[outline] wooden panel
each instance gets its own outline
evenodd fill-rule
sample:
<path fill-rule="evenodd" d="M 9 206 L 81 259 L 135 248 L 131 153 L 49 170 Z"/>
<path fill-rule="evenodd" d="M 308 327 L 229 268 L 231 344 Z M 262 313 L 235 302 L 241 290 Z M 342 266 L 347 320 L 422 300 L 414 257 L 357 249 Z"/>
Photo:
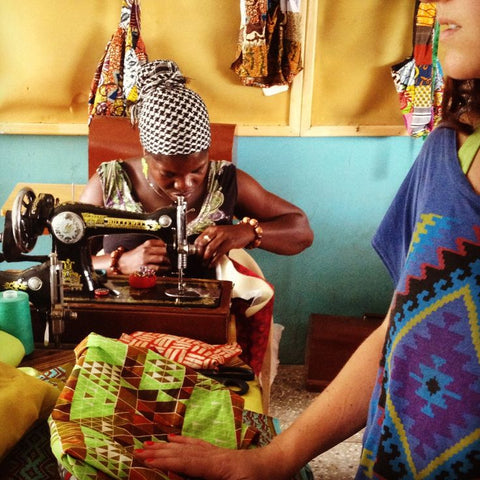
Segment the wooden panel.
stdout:
<path fill-rule="evenodd" d="M 106 46 L 119 24 L 121 1 L 75 0 L 51 0 L 45 3 L 34 0 L 23 0 L 19 2 L 0 2 L 0 39 L 4 45 L 9 45 L 0 58 L 0 122 L 1 130 L 8 133 L 28 133 L 33 131 L 58 134 L 74 134 L 79 131 L 86 135 L 88 98 L 92 78 Z M 269 97 L 264 95 L 261 89 L 243 86 L 240 80 L 230 67 L 237 54 L 237 44 L 241 20 L 239 0 L 205 0 L 201 2 L 189 0 L 141 0 L 141 32 L 149 59 L 171 59 L 176 60 L 184 75 L 190 79 L 189 86 L 200 94 L 208 107 L 211 121 L 217 123 L 232 123 L 260 129 L 264 127 L 289 131 L 291 91 Z"/>
<path fill-rule="evenodd" d="M 89 128 L 88 149 L 89 177 L 93 174 L 100 163 L 107 160 L 133 158 L 142 156 L 143 150 L 140 142 L 138 128 L 134 127 L 128 118 L 98 116 L 93 118 Z M 236 161 L 236 124 L 222 124 L 212 123 L 211 128 L 212 141 L 210 149 L 210 159 Z"/>
<path fill-rule="evenodd" d="M 381 324 L 383 317 L 379 316 L 373 316 L 355 317 L 312 314 L 309 321 L 305 364 L 306 368 L 306 386 L 308 390 L 320 391 L 330 383 L 363 340 L 376 328 Z"/>
<path fill-rule="evenodd" d="M 323 0 L 309 0 L 305 47 L 305 66 L 302 102 L 301 136 L 394 135 L 405 134 L 404 122 L 400 110 L 400 105 L 390 72 L 391 66 L 405 59 L 412 52 L 412 41 L 414 2 L 389 2 L 387 7 L 383 0 L 365 0 L 354 2 L 350 0 L 338 0 L 334 2 Z"/>
<path fill-rule="evenodd" d="M 75 345 L 92 332 L 108 337 L 117 338 L 123 333 L 131 333 L 135 331 L 146 331 L 168 333 L 173 335 L 190 337 L 212 344 L 221 344 L 233 341 L 236 339 L 234 321 L 230 314 L 231 282 L 222 282 L 222 291 L 220 300 L 216 307 L 163 307 L 156 305 L 145 305 L 138 303 L 125 304 L 103 303 L 95 300 L 82 302 L 70 301 L 66 302 L 69 308 L 78 315 L 77 319 L 66 322 L 64 332 L 61 337 L 61 344 Z M 33 315 L 32 322 L 35 342 L 42 342 L 44 333 L 44 320 L 37 315 Z"/>

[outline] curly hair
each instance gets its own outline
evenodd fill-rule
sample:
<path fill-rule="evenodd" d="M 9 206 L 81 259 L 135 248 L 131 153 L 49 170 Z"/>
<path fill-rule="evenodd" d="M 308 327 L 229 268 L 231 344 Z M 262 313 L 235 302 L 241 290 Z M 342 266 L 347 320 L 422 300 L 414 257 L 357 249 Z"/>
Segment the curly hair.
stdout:
<path fill-rule="evenodd" d="M 442 123 L 451 126 L 457 130 L 467 134 L 471 134 L 474 128 L 467 120 L 471 116 L 480 117 L 480 79 L 462 80 L 456 80 L 446 76 L 445 83 L 445 87 L 442 105 Z"/>

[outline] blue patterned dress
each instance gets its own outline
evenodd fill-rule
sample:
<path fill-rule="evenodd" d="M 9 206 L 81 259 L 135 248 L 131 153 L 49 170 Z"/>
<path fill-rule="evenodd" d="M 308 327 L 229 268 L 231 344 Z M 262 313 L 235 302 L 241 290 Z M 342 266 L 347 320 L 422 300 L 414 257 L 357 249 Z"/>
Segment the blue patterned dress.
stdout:
<path fill-rule="evenodd" d="M 456 135 L 453 130 L 442 127 L 436 129 L 427 139 L 419 156 L 400 188 L 373 240 L 373 245 L 385 263 L 396 285 L 389 328 L 368 419 L 358 479 L 480 479 L 480 196 L 475 193 L 460 167 L 457 156 Z"/>

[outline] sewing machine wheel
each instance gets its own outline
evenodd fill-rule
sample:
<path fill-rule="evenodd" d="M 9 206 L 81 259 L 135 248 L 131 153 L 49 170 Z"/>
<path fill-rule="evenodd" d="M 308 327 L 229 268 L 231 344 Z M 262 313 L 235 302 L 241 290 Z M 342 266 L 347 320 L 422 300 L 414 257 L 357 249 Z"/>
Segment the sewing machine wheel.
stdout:
<path fill-rule="evenodd" d="M 32 206 L 36 198 L 35 194 L 31 188 L 25 187 L 19 191 L 13 203 L 11 216 L 12 218 L 12 230 L 15 242 L 17 246 L 22 253 L 26 253 L 31 251 L 35 245 L 38 236 L 35 230 L 32 226 L 31 215 Z"/>

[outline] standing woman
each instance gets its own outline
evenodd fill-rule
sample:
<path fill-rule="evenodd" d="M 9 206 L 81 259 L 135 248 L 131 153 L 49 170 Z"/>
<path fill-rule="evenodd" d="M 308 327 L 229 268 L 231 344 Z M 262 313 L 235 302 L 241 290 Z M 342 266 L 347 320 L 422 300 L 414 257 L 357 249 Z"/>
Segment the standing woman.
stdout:
<path fill-rule="evenodd" d="M 313 234 L 305 213 L 297 207 L 265 189 L 250 176 L 228 161 L 209 161 L 210 127 L 208 112 L 200 96 L 186 86 L 186 79 L 173 61 L 159 60 L 142 65 L 137 82 L 139 92 L 138 123 L 140 138 L 144 151 L 143 158 L 120 160 L 103 163 L 89 181 L 81 198 L 81 202 L 138 212 L 149 212 L 173 204 L 177 195 L 184 196 L 188 206 L 187 233 L 190 241 L 195 243 L 199 253 L 196 264 L 190 270 L 191 276 L 214 277 L 213 268 L 222 256 L 232 249 L 259 247 L 278 254 L 295 255 L 312 244 Z M 130 275 L 144 265 L 160 273 L 168 273 L 172 267 L 165 244 L 162 240 L 135 235 L 112 235 L 104 239 L 104 254 L 93 257 L 93 267 Z M 240 222 L 232 224 L 235 216 Z M 191 257 L 189 263 L 195 263 Z"/>
<path fill-rule="evenodd" d="M 288 479 L 308 461 L 366 426 L 357 479 L 479 479 L 480 472 L 480 152 L 480 0 L 438 0 L 437 18 L 441 26 L 440 42 L 443 48 L 443 69 L 449 78 L 443 109 L 445 121 L 430 134 L 374 236 L 373 245 L 391 274 L 395 287 L 390 309 L 384 322 L 356 351 L 336 378 L 291 426 L 264 448 L 245 451 L 228 451 L 200 441 L 179 436 L 171 437 L 168 443 L 148 442 L 136 455 L 148 465 L 210 480 L 235 480 Z"/>

